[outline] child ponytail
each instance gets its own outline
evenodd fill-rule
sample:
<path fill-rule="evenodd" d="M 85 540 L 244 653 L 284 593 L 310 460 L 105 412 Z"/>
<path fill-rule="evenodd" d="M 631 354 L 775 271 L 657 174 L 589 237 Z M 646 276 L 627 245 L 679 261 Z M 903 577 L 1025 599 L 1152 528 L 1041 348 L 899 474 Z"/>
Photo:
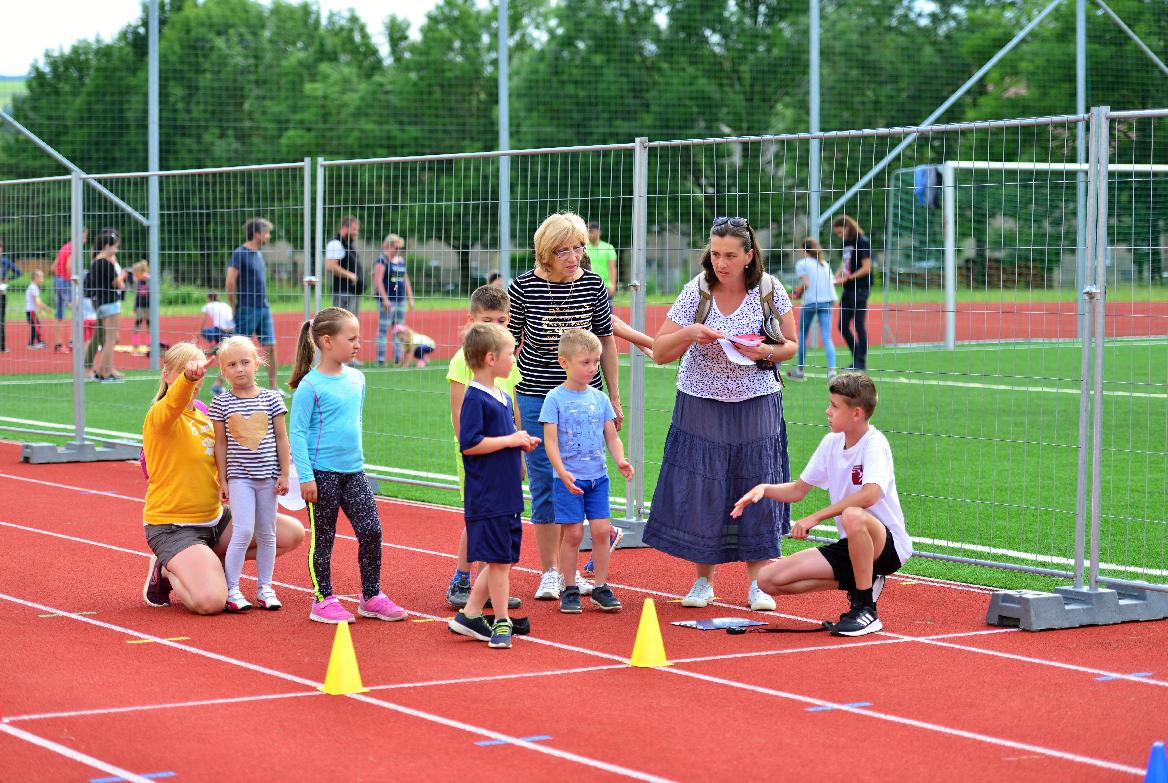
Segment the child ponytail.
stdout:
<path fill-rule="evenodd" d="M 355 315 L 346 309 L 335 307 L 328 307 L 318 312 L 314 318 L 302 324 L 298 339 L 294 367 L 288 385 L 295 390 L 300 381 L 311 370 L 320 338 L 338 334 L 347 322 L 357 320 Z"/>

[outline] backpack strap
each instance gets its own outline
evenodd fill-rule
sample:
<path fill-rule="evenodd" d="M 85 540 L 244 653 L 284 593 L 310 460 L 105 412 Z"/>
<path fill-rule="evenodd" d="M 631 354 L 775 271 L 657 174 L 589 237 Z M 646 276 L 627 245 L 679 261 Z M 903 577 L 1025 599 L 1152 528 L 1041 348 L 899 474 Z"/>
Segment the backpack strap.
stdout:
<path fill-rule="evenodd" d="M 694 317 L 694 322 L 700 324 L 705 323 L 713 304 L 713 297 L 706 280 L 704 273 L 698 275 L 695 279 L 698 283 L 699 302 Z"/>
<path fill-rule="evenodd" d="M 764 273 L 760 280 L 759 287 L 759 291 L 764 317 L 771 316 L 778 318 L 780 317 L 774 302 L 775 280 L 769 273 Z"/>

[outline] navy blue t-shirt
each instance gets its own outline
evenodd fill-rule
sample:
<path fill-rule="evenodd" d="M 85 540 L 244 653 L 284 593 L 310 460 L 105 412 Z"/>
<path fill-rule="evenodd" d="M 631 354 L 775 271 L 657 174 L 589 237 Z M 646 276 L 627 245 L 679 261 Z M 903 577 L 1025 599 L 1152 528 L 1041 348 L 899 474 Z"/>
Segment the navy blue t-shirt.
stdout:
<path fill-rule="evenodd" d="M 862 265 L 863 259 L 871 259 L 871 244 L 868 238 L 861 233 L 853 240 L 844 240 L 842 248 L 843 267 L 850 273 L 857 271 Z M 852 298 L 866 298 L 869 294 L 871 282 L 871 271 L 869 274 L 854 280 L 849 280 L 842 285 L 842 293 Z"/>
<path fill-rule="evenodd" d="M 233 251 L 230 267 L 239 271 L 237 282 L 237 306 L 257 308 L 267 305 L 266 292 L 266 268 L 262 253 L 242 245 Z"/>
<path fill-rule="evenodd" d="M 483 455 L 463 455 L 465 474 L 465 519 L 472 520 L 523 513 L 521 458 L 521 448 L 507 448 Z M 468 387 L 461 407 L 459 442 L 461 450 L 471 449 L 486 437 L 506 436 L 516 432 L 511 398 L 507 395 L 503 403 L 472 382 Z"/>

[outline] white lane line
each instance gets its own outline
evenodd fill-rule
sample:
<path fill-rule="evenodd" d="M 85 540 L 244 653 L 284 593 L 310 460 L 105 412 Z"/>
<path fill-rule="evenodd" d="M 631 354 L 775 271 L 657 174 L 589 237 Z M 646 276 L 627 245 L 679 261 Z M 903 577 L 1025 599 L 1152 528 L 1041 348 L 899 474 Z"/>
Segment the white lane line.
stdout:
<path fill-rule="evenodd" d="M 669 779 L 551 747 L 535 743 L 461 721 L 426 712 L 363 694 L 348 694 L 343 697 L 455 729 L 511 744 L 563 760 L 649 783 L 673 783 Z M 314 689 L 321 687 L 323 683 L 225 655 L 208 651 L 111 623 L 79 615 L 22 598 L 0 593 L 1 600 L 45 612 L 56 612 L 68 618 L 100 628 L 154 642 L 181 651 Z"/>
<path fill-rule="evenodd" d="M 719 677 L 670 667 L 655 670 L 678 676 L 686 677 L 756 693 L 786 699 L 811 705 L 828 707 L 880 720 L 935 732 L 993 745 L 1025 751 L 1063 760 L 1141 776 L 1145 774 L 1145 769 L 1068 752 L 932 723 L 876 711 L 818 699 L 775 689 L 743 683 Z"/>
<path fill-rule="evenodd" d="M 1142 776 L 1143 770 L 1088 757 L 931 723 L 844 705 L 798 694 L 792 694 L 666 666 L 660 670 L 733 687 L 764 693 L 820 706 L 828 706 L 922 729 L 1003 746 L 1030 751 L 1054 757 L 1121 771 L 1132 771 Z M 311 681 L 291 675 L 286 675 L 260 666 L 127 629 L 105 622 L 39 605 L 0 593 L 0 599 L 9 600 L 44 611 L 57 611 L 65 617 L 159 641 L 159 643 L 290 680 L 319 687 Z M 457 724 L 457 728 L 479 732 L 494 739 L 504 739 L 540 752 L 546 749 L 520 739 L 513 739 L 476 727 L 354 693 L 347 697 L 367 702 L 447 725 Z M 622 657 L 590 649 L 527 636 L 516 637 L 524 641 L 625 663 Z M 945 644 L 956 649 L 981 652 L 978 648 L 966 648 L 959 645 Z M 919 641 L 919 638 L 891 635 L 903 641 Z M 1059 668 L 1092 671 L 1070 665 L 1059 664 Z M 281 584 L 298 591 L 309 592 L 307 588 Z M 436 617 L 422 612 L 411 612 L 416 616 Z M 861 643 L 839 645 L 844 648 L 856 646 Z M 660 780 L 657 778 L 645 777 L 637 779 Z M 1147 682 L 1142 677 L 1136 682 Z M 1013 629 L 993 629 L 1004 631 Z M 589 759 L 581 763 L 593 762 Z"/>
<path fill-rule="evenodd" d="M 148 779 L 112 764 L 53 741 L 43 738 L 19 728 L 0 722 L 0 731 L 21 740 L 53 752 L 89 767 L 118 776 L 132 783 L 153 783 Z"/>
<path fill-rule="evenodd" d="M 240 697 L 225 697 L 210 699 L 69 711 L 4 716 L 3 721 L 10 723 L 54 719 L 96 716 L 162 710 L 224 705 L 297 698 L 325 696 L 323 692 L 314 690 L 274 694 L 262 694 Z M 627 668 L 627 663 L 605 665 L 487 676 L 368 686 L 369 691 L 396 690 L 450 685 L 469 684 L 562 675 Z"/>

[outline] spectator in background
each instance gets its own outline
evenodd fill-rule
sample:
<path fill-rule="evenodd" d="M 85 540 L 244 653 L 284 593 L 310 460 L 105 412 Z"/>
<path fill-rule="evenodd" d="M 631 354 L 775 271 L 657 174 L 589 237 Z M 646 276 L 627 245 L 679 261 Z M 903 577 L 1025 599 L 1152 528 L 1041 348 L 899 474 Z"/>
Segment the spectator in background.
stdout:
<path fill-rule="evenodd" d="M 72 345 L 66 346 L 60 339 L 61 324 L 65 318 L 66 307 L 71 306 L 73 297 L 72 280 L 72 244 L 71 240 L 62 245 L 58 252 L 54 264 L 54 291 L 56 327 L 55 332 L 55 352 L 68 353 Z M 83 227 L 82 232 L 82 246 L 88 243 L 87 229 Z"/>
<path fill-rule="evenodd" d="M 93 335 L 86 349 L 85 366 L 93 368 L 89 379 L 103 382 L 122 382 L 123 376 L 115 371 L 113 360 L 118 338 L 118 325 L 126 282 L 126 271 L 121 268 L 117 260 L 117 253 L 120 248 L 120 236 L 114 229 L 102 229 L 95 238 L 94 247 L 95 255 L 85 276 L 84 293 L 92 302 L 95 309 L 97 325 Z"/>
<path fill-rule="evenodd" d="M 6 282 L 10 280 L 15 280 L 21 276 L 21 271 L 12 259 L 3 253 L 4 249 L 4 245 L 3 240 L 0 240 L 0 283 Z"/>
<path fill-rule="evenodd" d="M 248 337 L 254 336 L 259 339 L 268 373 L 269 387 L 278 390 L 284 398 L 290 395 L 279 388 L 277 379 L 276 341 L 270 308 L 266 293 L 266 267 L 261 248 L 271 240 L 272 223 L 263 218 L 257 217 L 249 220 L 243 225 L 246 242 L 234 250 L 227 271 L 225 288 L 229 302 L 234 311 L 236 333 Z"/>
<path fill-rule="evenodd" d="M 614 297 L 617 278 L 617 254 L 613 245 L 601 240 L 601 230 L 598 222 L 589 222 L 587 226 L 588 232 L 588 242 L 585 247 L 590 269 L 601 277 L 610 298 Z"/>
<path fill-rule="evenodd" d="M 404 240 L 396 234 L 389 234 L 382 243 L 382 253 L 376 260 L 373 273 L 374 293 L 378 306 L 378 328 L 376 340 L 376 359 L 378 367 L 385 364 L 389 331 L 393 331 L 393 365 L 399 365 L 402 360 L 402 349 L 396 326 L 404 322 L 406 311 L 414 308 L 414 296 L 407 270 L 406 260 L 403 254 Z"/>
<path fill-rule="evenodd" d="M 332 274 L 333 306 L 344 309 L 357 316 L 359 307 L 359 299 L 364 289 L 363 271 L 355 245 L 360 229 L 360 222 L 354 216 L 347 216 L 342 219 L 338 234 L 327 243 L 325 249 L 326 268 Z"/>
<path fill-rule="evenodd" d="M 31 274 L 29 283 L 26 290 L 25 313 L 29 328 L 29 336 L 28 347 L 33 350 L 43 349 L 45 345 L 41 328 L 41 316 L 48 317 L 53 311 L 41 300 L 40 285 L 43 281 L 44 275 L 40 269 L 34 269 Z"/>
<path fill-rule="evenodd" d="M 501 289 L 506 289 L 506 282 L 501 273 L 496 271 L 497 272 L 491 272 L 486 283 L 490 286 Z"/>
<path fill-rule="evenodd" d="M 207 295 L 207 304 L 203 306 L 202 311 L 204 317 L 200 329 L 200 334 L 210 347 L 208 353 L 214 353 L 223 339 L 234 334 L 234 319 L 232 309 L 227 303 L 219 301 L 217 292 L 211 290 Z"/>
<path fill-rule="evenodd" d="M 792 294 L 792 298 L 803 298 L 803 303 L 800 311 L 797 368 L 786 373 L 794 381 L 803 381 L 808 338 L 814 323 L 818 321 L 827 362 L 827 379 L 829 383 L 836 376 L 836 356 L 832 338 L 832 312 L 836 298 L 831 270 L 818 241 L 813 237 L 806 237 L 803 243 L 803 256 L 797 263 L 795 269 L 800 281 Z"/>
<path fill-rule="evenodd" d="M 835 282 L 842 285 L 839 329 L 852 354 L 850 369 L 865 371 L 868 346 L 866 319 L 871 280 L 871 244 L 856 221 L 848 215 L 842 215 L 833 222 L 833 231 L 842 241 L 842 263 L 835 277 Z M 851 328 L 854 321 L 855 328 L 854 337 Z"/>
<path fill-rule="evenodd" d="M 142 259 L 131 267 L 131 271 L 135 287 L 134 326 L 132 337 L 133 353 L 139 353 L 148 354 L 151 339 L 150 308 L 150 296 L 149 281 L 150 277 L 149 264 L 146 259 Z M 145 335 L 146 345 L 140 345 L 139 330 L 141 326 Z"/>

